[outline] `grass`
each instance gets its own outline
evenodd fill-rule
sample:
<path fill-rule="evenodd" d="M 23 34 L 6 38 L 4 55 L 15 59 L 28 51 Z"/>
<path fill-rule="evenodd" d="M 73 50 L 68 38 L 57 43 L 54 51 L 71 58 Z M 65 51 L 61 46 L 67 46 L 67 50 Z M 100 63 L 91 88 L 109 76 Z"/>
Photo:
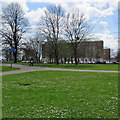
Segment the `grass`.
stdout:
<path fill-rule="evenodd" d="M 0 72 L 10 71 L 19 70 L 20 68 L 13 67 L 7 66 L 0 66 Z"/>
<path fill-rule="evenodd" d="M 60 65 L 52 64 L 34 64 L 34 66 L 44 67 L 55 68 L 61 68 L 70 69 L 74 69 L 89 70 L 105 70 L 114 71 L 118 71 L 118 64 L 77 64 L 79 65 L 71 64 L 58 64 Z M 29 65 L 29 63 L 19 63 L 17 64 Z"/>
<path fill-rule="evenodd" d="M 3 80 L 2 91 L 3 95 L 2 99 L 3 103 L 2 107 L 3 113 L 3 118 L 117 118 L 118 116 L 118 74 L 114 73 L 102 73 L 78 72 L 58 71 L 39 71 L 35 72 L 31 72 L 11 75 L 7 75 L 3 76 Z"/>

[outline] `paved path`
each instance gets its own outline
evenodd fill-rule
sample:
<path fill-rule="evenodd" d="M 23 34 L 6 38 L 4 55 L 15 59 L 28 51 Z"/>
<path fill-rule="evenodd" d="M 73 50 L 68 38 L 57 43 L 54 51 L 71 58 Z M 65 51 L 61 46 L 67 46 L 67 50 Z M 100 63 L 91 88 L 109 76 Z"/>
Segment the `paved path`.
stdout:
<path fill-rule="evenodd" d="M 31 67 L 33 66 L 21 65 L 17 64 L 13 64 L 13 67 L 17 67 L 22 69 L 13 71 L 0 72 L 0 75 L 4 75 L 13 74 L 22 73 L 34 71 L 43 71 L 47 70 L 62 71 L 74 71 L 89 72 L 96 72 L 111 73 L 118 73 L 118 71 L 111 71 L 97 70 L 84 70 L 72 69 L 68 69 L 54 68 L 40 67 L 33 67 L 35 66 Z M 6 66 L 10 66 L 10 64 L 1 64 L 0 62 L 0 65 Z M 120 74 L 120 71 L 119 72 Z"/>

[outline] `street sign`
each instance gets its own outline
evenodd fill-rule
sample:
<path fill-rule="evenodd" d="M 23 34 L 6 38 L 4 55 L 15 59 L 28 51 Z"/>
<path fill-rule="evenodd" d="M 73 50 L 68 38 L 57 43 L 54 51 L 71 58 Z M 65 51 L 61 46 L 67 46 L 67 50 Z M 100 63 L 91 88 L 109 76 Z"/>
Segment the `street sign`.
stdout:
<path fill-rule="evenodd" d="M 17 49 L 9 48 L 9 51 L 11 51 L 11 68 L 12 66 L 12 60 L 13 52 L 17 51 L 15 50 Z"/>
<path fill-rule="evenodd" d="M 16 49 L 10 48 L 9 51 L 14 51 L 15 53 Z"/>

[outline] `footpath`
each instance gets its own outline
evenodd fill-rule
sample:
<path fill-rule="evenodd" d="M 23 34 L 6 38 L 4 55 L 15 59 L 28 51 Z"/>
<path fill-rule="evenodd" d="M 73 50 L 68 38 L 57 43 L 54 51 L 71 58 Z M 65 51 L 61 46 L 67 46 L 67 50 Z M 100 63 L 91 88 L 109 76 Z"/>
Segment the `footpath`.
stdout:
<path fill-rule="evenodd" d="M 118 73 L 118 71 L 112 71 L 98 70 L 83 70 L 73 69 L 69 69 L 55 68 L 40 67 L 31 66 L 23 65 L 16 64 L 13 64 L 13 67 L 16 67 L 21 69 L 19 70 L 12 71 L 0 72 L 0 75 L 6 75 L 13 74 L 22 73 L 34 71 L 43 71 L 47 70 L 62 71 L 73 71 L 88 72 L 95 72 L 110 73 Z M 3 66 L 1 65 L 6 66 L 10 66 L 10 64 L 0 63 L 0 66 Z M 119 72 L 120 74 L 120 71 Z"/>

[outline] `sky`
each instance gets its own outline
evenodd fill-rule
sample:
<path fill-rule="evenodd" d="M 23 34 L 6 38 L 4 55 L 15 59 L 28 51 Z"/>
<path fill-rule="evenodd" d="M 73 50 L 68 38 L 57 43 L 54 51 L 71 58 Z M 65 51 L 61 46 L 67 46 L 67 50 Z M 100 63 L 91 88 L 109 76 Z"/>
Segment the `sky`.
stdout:
<path fill-rule="evenodd" d="M 94 30 L 92 31 L 94 34 L 95 38 L 98 38 L 104 41 L 104 47 L 112 48 L 110 49 L 113 51 L 117 51 L 118 49 L 118 0 L 84 0 L 84 3 L 83 0 L 0 0 L 0 3 L 2 3 L 2 7 L 3 6 L 11 2 L 19 2 L 21 5 L 25 13 L 25 18 L 26 16 L 30 23 L 29 26 L 30 28 L 35 29 L 36 27 L 36 25 L 39 21 L 41 17 L 44 13 L 44 9 L 45 10 L 52 4 L 59 4 L 62 6 L 66 13 L 70 13 L 75 12 L 78 10 L 82 13 L 84 13 L 87 18 L 87 19 L 91 21 L 92 26 L 94 26 Z"/>

